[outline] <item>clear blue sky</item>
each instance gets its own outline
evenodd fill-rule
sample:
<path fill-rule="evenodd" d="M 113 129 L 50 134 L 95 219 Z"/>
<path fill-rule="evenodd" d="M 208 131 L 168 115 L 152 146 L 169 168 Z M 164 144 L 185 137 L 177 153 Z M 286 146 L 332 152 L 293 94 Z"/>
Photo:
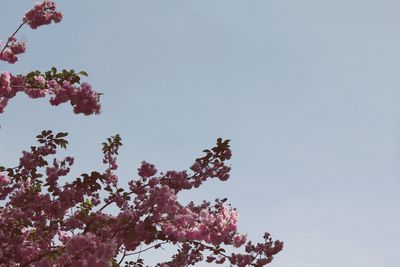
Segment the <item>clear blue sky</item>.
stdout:
<path fill-rule="evenodd" d="M 123 138 L 120 175 L 122 184 L 135 176 L 140 161 L 146 160 L 157 164 L 160 170 L 184 169 L 219 137 L 233 139 L 232 179 L 225 183 L 211 182 L 202 189 L 182 196 L 182 201 L 228 197 L 241 214 L 240 229 L 257 241 L 265 230 L 285 242 L 285 248 L 270 267 L 400 267 L 398 252 L 400 237 L 400 39 L 400 2 L 392 0 L 334 1 L 309 0 L 197 1 L 93 1 L 62 0 L 57 2 L 65 17 L 62 23 L 34 30 L 25 27 L 18 36 L 28 42 L 28 51 L 14 67 L 0 62 L 1 69 L 21 73 L 36 69 L 45 70 L 53 66 L 88 71 L 90 84 L 103 93 L 103 113 L 95 118 L 73 115 L 70 106 L 51 107 L 44 101 L 31 101 L 24 96 L 15 98 L 0 119 L 0 163 L 15 164 L 21 150 L 28 148 L 39 130 L 50 129 L 71 132 L 69 154 L 76 156 L 75 174 L 101 167 L 100 143 L 107 137 L 118 132 Z M 21 16 L 35 1 L 0 0 L 0 39 L 4 39 L 18 26 Z"/>

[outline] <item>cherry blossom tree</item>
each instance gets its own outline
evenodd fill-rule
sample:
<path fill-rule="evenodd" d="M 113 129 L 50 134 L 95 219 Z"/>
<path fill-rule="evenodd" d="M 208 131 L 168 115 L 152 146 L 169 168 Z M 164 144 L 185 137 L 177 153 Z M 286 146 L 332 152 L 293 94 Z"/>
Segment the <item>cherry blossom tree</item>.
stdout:
<path fill-rule="evenodd" d="M 145 266 L 142 252 L 159 249 L 166 245 L 176 247 L 176 251 L 167 262 L 159 262 L 156 266 L 188 266 L 204 261 L 209 263 L 236 266 L 264 266 L 270 263 L 275 255 L 283 249 L 283 242 L 273 240 L 266 232 L 261 243 L 247 241 L 246 235 L 238 233 L 238 212 L 228 204 L 226 199 L 217 199 L 213 202 L 205 201 L 199 204 L 191 202 L 185 205 L 178 201 L 179 192 L 197 188 L 210 179 L 228 180 L 230 169 L 226 162 L 232 157 L 229 141 L 219 138 L 213 148 L 203 151 L 205 155 L 196 159 L 189 170 L 159 172 L 154 165 L 144 161 L 138 169 L 137 178 L 131 181 L 124 187 L 119 185 L 116 173 L 118 151 L 122 145 L 120 135 L 109 137 L 102 145 L 104 170 L 85 173 L 77 178 L 68 178 L 66 183 L 61 183 L 60 178 L 67 177 L 74 162 L 74 157 L 56 158 L 57 151 L 67 148 L 67 133 L 45 130 L 36 136 L 38 144 L 22 152 L 18 165 L 11 167 L 0 166 L 0 266 Z M 14 75 L 7 71 L 0 73 L 0 113 L 4 112 L 9 101 L 18 93 L 26 93 L 31 99 L 49 96 L 50 105 L 57 105 L 68 102 L 72 105 L 74 112 L 89 115 L 100 113 L 100 94 L 93 90 L 90 84 L 81 81 L 88 74 L 84 71 L 53 69 L 43 72 L 36 70 L 26 74 Z M 26 44 L 15 37 L 24 24 L 33 29 L 62 20 L 63 14 L 56 10 L 55 2 L 47 0 L 36 5 L 24 15 L 22 23 L 0 48 L 0 60 L 13 64 L 26 49 Z M 110 206 L 117 207 L 117 214 L 107 213 L 105 209 Z M 241 247 L 243 252 L 226 253 L 226 248 L 237 252 Z"/>

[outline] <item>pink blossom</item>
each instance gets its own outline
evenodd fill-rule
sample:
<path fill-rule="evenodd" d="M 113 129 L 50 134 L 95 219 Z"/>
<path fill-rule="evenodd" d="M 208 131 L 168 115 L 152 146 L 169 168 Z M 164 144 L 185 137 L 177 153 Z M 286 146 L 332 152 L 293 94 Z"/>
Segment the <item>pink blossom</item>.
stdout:
<path fill-rule="evenodd" d="M 6 61 L 7 62 L 13 64 L 18 61 L 18 59 L 17 55 L 25 52 L 26 48 L 26 46 L 25 42 L 21 41 L 17 41 L 15 37 L 10 37 L 6 47 L 2 48 L 3 49 L 4 49 L 0 54 L 0 60 Z M 1 50 L 1 45 L 0 44 L 0 48 Z"/>
<path fill-rule="evenodd" d="M 157 170 L 153 164 L 148 163 L 144 161 L 143 161 L 141 166 L 138 170 L 138 175 L 144 179 L 146 179 L 153 176 L 157 173 Z"/>
<path fill-rule="evenodd" d="M 0 174 L 0 187 L 8 185 L 10 183 L 10 179 L 9 178 L 5 176 Z"/>
<path fill-rule="evenodd" d="M 13 64 L 18 60 L 17 56 L 15 55 L 9 47 L 8 47 L 4 49 L 4 50 L 0 55 L 0 60 L 6 61 L 7 62 Z"/>
<path fill-rule="evenodd" d="M 62 19 L 62 13 L 56 11 L 56 6 L 54 2 L 52 1 L 47 0 L 35 5 L 34 8 L 28 11 L 23 18 L 23 22 L 27 23 L 32 29 L 35 29 L 40 26 L 50 24 L 52 21 L 56 23 L 60 22 Z"/>
<path fill-rule="evenodd" d="M 53 105 L 58 105 L 69 101 L 74 108 L 74 113 L 82 113 L 86 115 L 99 114 L 101 107 L 99 101 L 99 94 L 93 90 L 89 84 L 84 82 L 82 85 L 73 85 L 68 81 L 56 82 L 58 81 L 52 79 L 48 80 L 42 75 L 34 76 L 34 83 L 27 82 L 26 76 L 22 75 L 14 76 L 8 72 L 4 72 L 0 74 L 0 113 L 4 112 L 4 110 L 9 100 L 15 96 L 18 92 L 23 92 L 31 98 L 41 98 L 47 95 L 51 95 L 50 102 Z"/>

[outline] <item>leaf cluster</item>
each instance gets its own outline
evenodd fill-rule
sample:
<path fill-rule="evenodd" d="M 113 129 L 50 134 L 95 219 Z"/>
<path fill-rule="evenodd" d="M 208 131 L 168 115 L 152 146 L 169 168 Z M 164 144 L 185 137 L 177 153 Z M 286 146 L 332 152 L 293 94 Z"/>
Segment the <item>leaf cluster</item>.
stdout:
<path fill-rule="evenodd" d="M 59 72 L 57 70 L 55 67 L 52 67 L 51 70 L 44 72 L 44 76 L 47 81 L 54 80 L 61 84 L 65 81 L 67 81 L 71 84 L 80 83 L 81 77 L 82 76 L 88 77 L 88 72 L 84 71 L 77 72 L 73 69 L 68 70 L 64 69 Z M 26 75 L 26 83 L 27 83 L 32 87 L 45 89 L 45 85 L 41 85 L 36 81 L 36 77 L 42 74 L 39 70 L 36 70 L 31 72 Z"/>
<path fill-rule="evenodd" d="M 212 150 L 207 149 L 202 151 L 207 154 L 203 157 L 195 159 L 201 166 L 205 166 L 213 160 L 217 159 L 221 161 L 222 162 L 226 160 L 226 152 L 230 150 L 230 143 L 229 145 L 230 139 L 224 140 L 222 138 L 218 138 L 217 141 L 216 146 L 211 149 Z"/>
<path fill-rule="evenodd" d="M 68 133 L 66 132 L 60 132 L 55 135 L 53 134 L 51 130 L 44 130 L 40 134 L 36 136 L 37 140 L 40 144 L 47 144 L 54 149 L 56 149 L 57 146 L 59 146 L 64 149 L 68 148 L 67 147 L 68 142 L 64 137 L 68 136 Z"/>
<path fill-rule="evenodd" d="M 96 171 L 93 171 L 89 174 L 85 173 L 81 174 L 82 178 L 78 178 L 71 184 L 80 190 L 84 190 L 86 192 L 90 191 L 93 192 L 97 191 L 101 189 L 101 185 L 99 182 L 103 183 L 105 179 L 104 175 Z"/>
<path fill-rule="evenodd" d="M 117 134 L 108 138 L 107 137 L 107 142 L 103 142 L 102 145 L 103 146 L 102 149 L 103 154 L 105 154 L 111 152 L 116 153 L 114 154 L 118 155 L 118 149 L 123 145 L 121 142 L 122 140 L 119 134 Z"/>

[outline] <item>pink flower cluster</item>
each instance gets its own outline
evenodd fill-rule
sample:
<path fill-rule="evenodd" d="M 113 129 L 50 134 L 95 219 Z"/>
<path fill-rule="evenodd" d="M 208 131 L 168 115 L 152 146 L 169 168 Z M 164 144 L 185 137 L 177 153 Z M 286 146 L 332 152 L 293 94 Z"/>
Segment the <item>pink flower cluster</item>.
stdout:
<path fill-rule="evenodd" d="M 149 222 L 154 222 L 151 229 L 158 232 L 159 239 L 171 242 L 178 242 L 202 247 L 201 251 L 206 250 L 215 252 L 215 248 L 224 245 L 231 245 L 235 247 L 240 247 L 246 243 L 246 236 L 237 232 L 237 226 L 238 212 L 225 204 L 226 200 L 218 201 L 213 205 L 209 202 L 204 202 L 198 206 L 193 203 L 184 206 L 178 202 L 177 194 L 181 191 L 198 187 L 208 179 L 217 178 L 224 181 L 229 178 L 230 168 L 225 165 L 224 161 L 232 156 L 228 143 L 219 139 L 216 146 L 205 157 L 198 159 L 192 167 L 193 172 L 191 176 L 187 171 L 169 171 L 156 177 L 157 170 L 153 164 L 142 162 L 142 166 L 137 170 L 141 179 L 129 183 L 131 193 L 136 195 L 133 201 L 136 208 L 142 212 L 136 214 L 136 218 L 146 216 Z M 278 241 L 277 243 L 266 245 L 275 251 L 271 255 L 250 251 L 246 254 L 247 264 L 237 266 L 248 266 L 257 257 L 262 258 L 277 254 L 282 248 L 282 243 Z M 215 257 L 209 256 L 208 261 L 222 264 L 226 259 L 233 263 L 238 263 L 237 258 L 243 254 L 224 255 L 220 253 L 216 253 Z M 197 262 L 200 258 L 196 257 L 183 259 L 177 256 L 175 261 L 167 262 L 168 266 L 182 266 L 181 260 L 186 264 Z M 140 235 L 142 242 L 150 242 L 152 235 L 148 235 L 139 228 L 136 232 L 140 230 L 144 234 Z M 136 241 L 136 245 L 131 243 L 124 246 L 136 249 L 140 243 Z"/>
<path fill-rule="evenodd" d="M 103 143 L 103 162 L 104 164 L 108 164 L 108 167 L 105 172 L 105 180 L 107 184 L 111 185 L 116 186 L 116 185 L 118 181 L 118 176 L 113 172 L 118 169 L 117 159 L 118 151 L 119 147 L 122 145 L 120 136 L 116 135 L 108 139 L 108 143 Z"/>
<path fill-rule="evenodd" d="M 4 112 L 6 106 L 11 98 L 12 98 L 19 92 L 23 92 L 31 98 L 41 98 L 47 95 L 51 95 L 50 102 L 51 104 L 56 106 L 69 101 L 74 108 L 74 112 L 78 114 L 82 113 L 86 115 L 99 114 L 101 107 L 99 101 L 99 94 L 93 90 L 90 84 L 84 82 L 80 85 L 72 84 L 69 80 L 59 81 L 52 79 L 48 80 L 45 76 L 41 75 L 35 76 L 32 82 L 28 80 L 26 75 L 13 76 L 10 72 L 4 72 L 0 74 L 0 113 Z"/>
<path fill-rule="evenodd" d="M 13 64 L 18 61 L 18 59 L 17 55 L 20 54 L 24 53 L 26 49 L 26 43 L 22 41 L 17 41 L 16 37 L 10 37 L 9 40 L 8 45 L 4 48 L 0 54 L 0 60 L 6 61 L 7 62 Z M 0 44 L 0 49 L 1 47 L 1 42 Z"/>
<path fill-rule="evenodd" d="M 69 101 L 74 108 L 74 112 L 77 114 L 82 113 L 86 115 L 99 114 L 100 112 L 99 93 L 94 92 L 90 84 L 84 82 L 79 86 L 73 85 L 69 82 L 65 81 L 61 84 L 54 80 L 48 81 L 48 88 L 51 92 L 53 96 L 50 100 L 51 104 L 56 106 L 62 103 Z"/>
<path fill-rule="evenodd" d="M 0 167 L 0 198 L 7 201 L 5 207 L 0 209 L 0 252 L 0 266 L 22 265 L 49 266 L 67 264 L 74 266 L 108 266 L 116 263 L 117 258 L 126 257 L 141 250 L 144 244 L 156 249 L 167 243 L 180 244 L 183 249 L 173 256 L 171 260 L 159 266 L 183 266 L 204 260 L 222 265 L 227 259 L 232 265 L 243 266 L 265 266 L 282 248 L 282 243 L 278 241 L 272 242 L 268 234 L 265 242 L 257 245 L 247 242 L 245 254 L 225 254 L 222 245 L 238 248 L 246 244 L 246 236 L 237 232 L 238 220 L 238 212 L 226 204 L 226 199 L 218 200 L 213 204 L 205 201 L 198 205 L 191 203 L 183 206 L 178 200 L 178 192 L 190 189 L 214 177 L 208 170 L 213 168 L 214 175 L 220 171 L 214 167 L 225 168 L 224 160 L 220 160 L 220 152 L 213 153 L 207 160 L 202 158 L 200 166 L 194 173 L 171 171 L 156 177 L 157 171 L 154 165 L 144 162 L 138 170 L 139 179 L 130 181 L 128 191 L 118 187 L 118 176 L 111 183 L 108 176 L 112 170 L 116 169 L 116 156 L 122 141 L 118 135 L 110 138 L 103 145 L 103 162 L 109 164 L 104 173 L 95 172 L 84 174 L 73 182 L 60 183 L 60 177 L 68 175 L 74 159 L 70 157 L 60 160 L 53 159 L 51 166 L 47 158 L 56 154 L 56 147 L 66 143 L 65 133 L 54 134 L 50 131 L 44 131 L 37 137 L 40 145 L 22 153 L 19 166 L 12 168 Z M 112 215 L 104 212 L 105 207 L 113 204 L 120 208 L 119 213 Z M 102 206 L 99 194 L 103 187 L 109 195 Z M 222 147 L 220 141 L 214 150 L 230 153 L 229 146 Z M 54 245 L 54 240 L 58 240 L 58 245 Z M 205 259 L 202 254 L 209 254 Z"/>
<path fill-rule="evenodd" d="M 227 207 L 226 205 L 222 205 L 218 209 L 214 211 L 209 206 L 201 208 L 200 213 L 198 210 L 199 207 L 193 207 L 189 206 L 185 207 L 179 207 L 174 215 L 170 218 L 166 218 L 162 225 L 162 229 L 165 235 L 172 239 L 176 239 L 178 241 L 184 241 L 191 240 L 202 241 L 217 246 L 222 244 L 229 245 L 233 245 L 238 248 L 246 242 L 246 236 L 237 233 L 237 221 L 238 215 L 237 211 Z"/>
<path fill-rule="evenodd" d="M 53 20 L 53 22 L 57 23 L 61 21 L 63 16 L 60 12 L 56 11 L 56 6 L 54 2 L 55 1 L 49 1 L 47 0 L 35 5 L 34 8 L 28 11 L 23 18 L 23 22 L 28 24 L 32 29 L 36 29 L 40 26 L 50 24 Z"/>

